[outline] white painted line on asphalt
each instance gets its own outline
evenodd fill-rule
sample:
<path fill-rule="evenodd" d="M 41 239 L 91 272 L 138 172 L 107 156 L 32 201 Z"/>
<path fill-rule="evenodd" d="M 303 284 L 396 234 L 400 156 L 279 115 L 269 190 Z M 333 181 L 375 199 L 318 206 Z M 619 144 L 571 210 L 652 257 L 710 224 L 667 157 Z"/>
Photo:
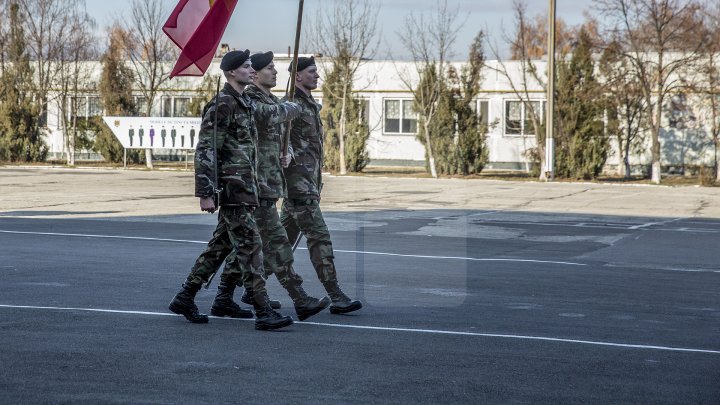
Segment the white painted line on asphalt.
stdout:
<path fill-rule="evenodd" d="M 185 243 L 207 244 L 207 241 L 180 240 L 178 239 L 153 238 L 149 237 L 122 236 L 110 235 L 86 234 L 50 233 L 52 232 L 34 232 L 20 231 L 0 230 L 0 233 L 17 234 L 43 235 L 50 236 L 59 236 L 82 237 L 100 238 L 117 239 L 142 240 Z"/>
<path fill-rule="evenodd" d="M 652 222 L 651 222 L 631 227 L 628 229 L 640 229 L 656 225 L 665 225 L 669 223 L 676 222 L 685 219 L 689 219 L 687 218 L 675 218 L 664 221 Z"/>
<path fill-rule="evenodd" d="M 421 258 L 432 259 L 455 260 L 478 261 L 507 262 L 524 262 L 535 263 L 558 264 L 576 266 L 587 266 L 587 264 L 571 262 L 538 260 L 528 259 L 517 259 L 495 258 L 472 258 L 468 257 L 446 256 L 413 255 L 405 254 L 387 253 L 381 252 L 359 251 L 334 249 L 333 251 L 337 252 L 361 254 L 378 255 L 387 256 L 404 257 Z"/>
<path fill-rule="evenodd" d="M 419 258 L 449 260 L 484 261 L 503 262 L 517 262 L 540 263 L 577 266 L 586 266 L 587 264 L 571 262 L 524 259 L 498 258 L 477 258 L 467 257 L 445 256 L 414 255 L 377 252 L 346 250 L 334 249 L 335 252 L 374 255 Z M 55 233 L 0 230 L 0 233 L 41 235 L 54 236 L 87 237 L 118 239 L 141 240 L 168 242 L 203 244 L 207 244 L 207 241 L 199 241 L 172 239 L 143 237 L 103 235 Z M 297 248 L 301 250 L 307 250 L 307 248 Z"/>
<path fill-rule="evenodd" d="M 525 335 L 467 332 L 427 329 L 387 327 L 311 322 L 296 322 L 296 324 L 352 329 L 397 332 L 432 334 L 456 336 L 463 336 L 529 340 L 564 343 L 572 343 L 599 346 L 667 351 L 712 354 L 720 354 L 720 350 L 701 349 L 676 347 L 609 342 L 573 339 Z M 0 304 L 0 308 L 70 311 L 109 313 L 139 315 L 162 316 L 168 316 L 181 317 L 177 314 L 142 311 L 116 310 L 92 308 L 60 307 L 14 305 Z M 252 321 L 252 319 L 239 319 L 210 317 L 217 320 L 240 321 Z"/>

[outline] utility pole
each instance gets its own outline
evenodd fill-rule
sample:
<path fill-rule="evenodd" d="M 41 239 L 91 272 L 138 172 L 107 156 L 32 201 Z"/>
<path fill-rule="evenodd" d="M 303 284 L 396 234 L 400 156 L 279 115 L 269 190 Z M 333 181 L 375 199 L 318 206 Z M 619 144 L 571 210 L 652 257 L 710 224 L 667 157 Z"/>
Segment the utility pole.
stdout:
<path fill-rule="evenodd" d="M 546 134 L 545 157 L 545 181 L 552 181 L 554 176 L 554 142 L 553 135 L 555 83 L 555 40 L 556 0 L 549 0 L 548 42 L 548 52 L 547 73 L 548 77 L 546 111 Z"/>

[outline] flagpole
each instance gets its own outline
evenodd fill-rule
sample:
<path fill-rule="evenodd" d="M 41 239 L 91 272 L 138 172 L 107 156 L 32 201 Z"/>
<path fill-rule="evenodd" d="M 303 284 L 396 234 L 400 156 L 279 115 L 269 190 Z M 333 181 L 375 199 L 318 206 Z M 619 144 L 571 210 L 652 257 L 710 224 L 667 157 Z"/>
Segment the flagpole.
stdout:
<path fill-rule="evenodd" d="M 289 101 L 294 101 L 295 87 L 296 75 L 297 71 L 298 55 L 299 48 L 304 4 L 304 0 L 299 0 L 298 13 L 293 57 L 290 80 L 290 85 L 287 97 Z M 288 123 L 286 132 L 283 141 L 282 149 L 284 156 L 288 154 L 290 139 L 291 127 L 291 123 Z"/>

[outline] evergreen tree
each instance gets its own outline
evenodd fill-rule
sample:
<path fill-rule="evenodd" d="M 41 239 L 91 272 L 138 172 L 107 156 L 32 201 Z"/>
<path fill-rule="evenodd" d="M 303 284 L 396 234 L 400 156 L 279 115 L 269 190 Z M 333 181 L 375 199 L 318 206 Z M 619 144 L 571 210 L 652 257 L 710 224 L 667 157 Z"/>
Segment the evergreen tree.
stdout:
<path fill-rule="evenodd" d="M 5 50 L 7 63 L 4 68 L 0 88 L 0 160 L 29 162 L 46 160 L 48 149 L 42 137 L 42 131 L 39 124 L 39 107 L 34 100 L 32 89 L 33 72 L 27 52 L 27 46 L 19 8 L 16 3 L 11 3 L 9 9 L 9 34 Z"/>
<path fill-rule="evenodd" d="M 120 27 L 113 27 L 110 32 L 108 48 L 101 59 L 103 68 L 99 86 L 99 92 L 106 115 L 113 116 L 132 116 L 137 115 L 137 109 L 132 95 L 133 73 L 125 64 L 123 59 L 123 43 L 124 33 Z M 117 163 L 123 161 L 123 147 L 108 127 L 98 120 L 96 120 L 97 129 L 94 150 L 98 152 L 108 161 Z M 128 151 L 128 160 L 137 163 L 141 161 L 140 154 L 136 150 Z"/>
<path fill-rule="evenodd" d="M 597 96 L 603 93 L 601 87 L 594 75 L 595 64 L 592 57 L 592 46 L 590 37 L 586 29 L 581 29 L 578 44 L 569 61 L 559 61 L 557 72 L 557 82 L 555 144 L 555 175 L 559 177 L 581 179 L 594 179 L 599 175 L 607 159 L 609 151 L 609 142 L 604 130 L 603 117 L 605 103 L 602 97 Z"/>
<path fill-rule="evenodd" d="M 417 92 L 427 94 L 437 90 L 436 112 L 428 126 L 421 125 L 417 138 L 424 146 L 429 138 L 435 158 L 436 170 L 438 174 L 454 175 L 458 174 L 466 175 L 479 173 L 488 161 L 488 153 L 485 141 L 486 128 L 480 125 L 480 115 L 471 107 L 480 89 L 480 74 L 484 60 L 482 49 L 483 32 L 479 32 L 470 50 L 469 63 L 462 67 L 460 76 L 454 67 L 450 66 L 446 75 L 446 82 L 438 81 L 437 72 L 434 65 L 430 65 L 423 73 Z M 426 126 L 430 136 L 425 136 Z M 419 104 L 415 108 L 423 108 Z"/>
<path fill-rule="evenodd" d="M 325 168 L 334 172 L 339 172 L 341 168 L 340 161 L 340 134 L 344 131 L 344 153 L 346 169 L 351 172 L 360 172 L 369 162 L 369 156 L 366 147 L 370 132 L 363 114 L 363 102 L 352 98 L 352 83 L 342 79 L 348 76 L 348 59 L 352 57 L 347 52 L 333 59 L 333 67 L 326 77 L 323 86 L 323 108 L 320 113 L 325 126 L 325 133 L 324 162 Z M 345 117 L 343 129 L 343 104 Z"/>

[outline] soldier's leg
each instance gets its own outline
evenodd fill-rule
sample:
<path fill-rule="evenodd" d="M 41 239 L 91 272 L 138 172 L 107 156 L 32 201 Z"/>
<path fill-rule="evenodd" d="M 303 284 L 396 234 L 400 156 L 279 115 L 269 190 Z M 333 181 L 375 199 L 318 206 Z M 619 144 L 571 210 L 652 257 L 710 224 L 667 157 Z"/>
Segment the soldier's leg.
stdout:
<path fill-rule="evenodd" d="M 273 203 L 258 207 L 255 211 L 254 214 L 260 233 L 263 246 L 262 250 L 263 254 L 263 265 L 266 277 L 275 274 L 283 287 L 293 284 L 301 284 L 303 280 L 299 275 L 292 270 L 293 260 L 293 253 L 285 229 L 282 224 L 274 201 L 271 202 Z"/>
<path fill-rule="evenodd" d="M 229 238 L 233 247 L 233 260 L 230 266 L 226 265 L 224 273 L 225 280 L 234 284 L 239 280 L 244 280 L 248 292 L 252 299 L 256 317 L 255 328 L 264 330 L 281 328 L 292 324 L 292 319 L 288 317 L 283 317 L 272 309 L 269 304 L 269 298 L 267 294 L 262 266 L 262 241 L 253 214 L 253 208 L 241 206 L 232 208 L 232 213 L 225 218 Z"/>
<path fill-rule="evenodd" d="M 274 200 L 260 199 L 260 205 L 254 210 L 253 214 L 260 233 L 262 242 L 263 268 L 265 279 L 268 279 L 271 274 L 275 274 L 277 266 L 275 264 L 278 260 L 274 257 L 278 255 L 275 252 L 279 250 L 277 236 L 274 235 L 274 229 L 271 229 L 277 221 L 278 216 Z M 246 289 L 241 298 L 241 301 L 252 306 L 252 301 Z M 276 300 L 271 300 L 270 304 L 273 309 L 277 309 L 281 308 L 280 302 Z M 285 252 L 280 252 L 279 255 L 285 256 Z M 251 285 L 247 285 L 246 288 L 251 288 Z M 284 235 L 284 228 L 282 236 L 286 239 Z M 290 256 L 292 261 L 292 255 L 290 251 Z M 244 279 L 244 283 L 249 281 Z"/>
<path fill-rule="evenodd" d="M 232 248 L 224 221 L 219 219 L 218 224 L 206 248 L 196 260 L 182 287 L 181 291 L 177 293 L 169 305 L 169 309 L 173 312 L 185 316 L 190 322 L 197 323 L 205 323 L 209 321 L 207 315 L 200 313 L 194 302 L 194 298 L 201 287 L 218 268 L 227 255 L 231 252 Z"/>
<path fill-rule="evenodd" d="M 301 205 L 291 201 L 287 203 L 287 210 L 292 216 L 296 225 L 306 237 L 310 257 L 319 279 L 328 293 L 333 304 L 330 308 L 332 313 L 346 313 L 355 311 L 361 308 L 363 304 L 359 301 L 352 300 L 339 288 L 330 234 L 319 206 L 319 200 L 307 201 Z"/>
<path fill-rule="evenodd" d="M 294 210 L 296 209 L 295 205 L 291 202 L 293 200 L 285 199 L 284 198 L 281 210 L 280 219 L 282 224 L 285 229 L 287 237 L 291 245 L 292 246 L 298 239 L 301 235 L 301 231 L 295 220 Z"/>
<path fill-rule="evenodd" d="M 226 258 L 232 251 L 232 246 L 229 239 L 225 223 L 221 219 L 221 213 L 219 213 L 218 224 L 213 234 L 213 236 L 208 243 L 205 250 L 199 255 L 191 269 L 186 281 L 191 284 L 204 284 L 210 277 L 210 276 L 218 270 Z"/>
<path fill-rule="evenodd" d="M 302 287 L 303 278 L 294 271 L 293 264 L 293 252 L 285 230 L 282 224 L 273 200 L 273 205 L 265 204 L 258 208 L 255 213 L 263 244 L 263 262 L 266 275 L 275 274 L 281 284 L 286 290 L 293 301 L 296 312 L 300 321 L 318 313 L 330 305 L 330 299 L 326 297 L 319 299 L 308 296 Z"/>

